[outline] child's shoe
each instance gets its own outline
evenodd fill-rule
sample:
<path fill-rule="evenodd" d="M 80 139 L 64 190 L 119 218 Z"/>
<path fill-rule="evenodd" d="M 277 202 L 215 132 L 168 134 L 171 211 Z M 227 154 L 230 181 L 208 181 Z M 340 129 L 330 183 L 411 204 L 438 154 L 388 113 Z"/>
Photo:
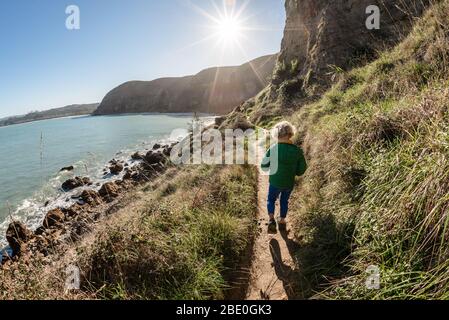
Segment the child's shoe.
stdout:
<path fill-rule="evenodd" d="M 275 219 L 270 219 L 269 223 L 268 224 L 268 232 L 271 233 L 277 233 L 277 224 Z"/>

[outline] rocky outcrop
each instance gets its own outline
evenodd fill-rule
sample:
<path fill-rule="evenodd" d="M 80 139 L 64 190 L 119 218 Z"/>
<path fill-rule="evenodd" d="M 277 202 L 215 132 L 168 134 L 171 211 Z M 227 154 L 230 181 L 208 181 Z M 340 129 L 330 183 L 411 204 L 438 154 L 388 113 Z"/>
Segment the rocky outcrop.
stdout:
<path fill-rule="evenodd" d="M 65 217 L 65 216 L 64 212 L 60 209 L 55 209 L 48 212 L 44 219 L 43 226 L 47 229 L 56 226 L 60 224 L 64 221 Z"/>
<path fill-rule="evenodd" d="M 274 85 L 278 85 L 284 80 L 290 78 L 300 79 L 302 83 L 298 84 L 304 89 L 309 89 L 314 85 L 328 85 L 333 75 L 333 66 L 344 69 L 354 66 L 359 62 L 364 62 L 375 57 L 376 53 L 384 48 L 395 44 L 407 34 L 412 26 L 413 18 L 420 15 L 425 7 L 427 1 L 421 0 L 398 1 L 394 0 L 286 0 L 285 4 L 287 16 L 286 24 L 276 71 L 272 80 Z M 371 13 L 366 13 L 369 5 L 376 5 L 380 10 L 380 29 L 367 29 L 366 22 Z"/>
<path fill-rule="evenodd" d="M 60 169 L 60 172 L 71 171 L 75 170 L 74 169 L 74 166 L 73 165 L 71 166 L 64 167 Z"/>
<path fill-rule="evenodd" d="M 134 81 L 123 84 L 107 94 L 94 114 L 99 115 L 125 113 L 164 112 L 168 113 L 183 112 L 199 112 L 221 114 L 226 114 L 236 106 L 255 95 L 268 84 L 275 64 L 276 56 L 271 55 L 259 58 L 238 67 L 223 67 L 206 69 L 195 75 L 179 78 L 165 78 L 152 81 Z"/>
<path fill-rule="evenodd" d="M 378 53 L 400 42 L 412 29 L 414 18 L 421 15 L 427 6 L 429 0 L 413 0 L 407 1 L 385 0 L 285 0 L 286 22 L 281 48 L 270 84 L 254 98 L 248 100 L 239 107 L 223 122 L 222 127 L 230 127 L 239 115 L 247 118 L 247 109 L 251 110 L 249 119 L 252 124 L 267 124 L 274 118 L 290 114 L 303 105 L 309 103 L 322 95 L 330 86 L 338 81 L 343 72 L 367 63 L 378 57 Z M 376 6 L 380 14 L 380 29 L 367 28 L 367 21 L 371 22 L 373 12 L 371 6 Z"/>
<path fill-rule="evenodd" d="M 33 235 L 31 231 L 27 229 L 27 227 L 21 222 L 16 221 L 11 223 L 8 227 L 6 234 L 6 239 L 13 252 L 13 255 L 16 255 L 20 253 L 23 245 L 31 239 Z"/>
<path fill-rule="evenodd" d="M 100 196 L 99 193 L 93 190 L 84 190 L 80 196 L 80 199 L 84 202 L 82 203 L 86 203 L 92 206 L 96 206 L 100 204 L 101 204 L 102 201 Z"/>
<path fill-rule="evenodd" d="M 107 202 L 110 202 L 119 195 L 119 189 L 116 183 L 114 182 L 108 182 L 104 184 L 103 184 L 99 191 L 99 195 Z"/>
<path fill-rule="evenodd" d="M 86 177 L 80 178 L 82 177 L 74 177 L 76 178 L 69 179 L 65 181 L 62 185 L 62 189 L 67 192 L 80 187 L 87 185 L 91 185 L 91 181 L 90 178 Z"/>
<path fill-rule="evenodd" d="M 115 160 L 111 161 L 111 164 L 109 168 L 110 172 L 114 175 L 118 175 L 120 173 L 124 170 L 124 168 L 123 164 Z"/>

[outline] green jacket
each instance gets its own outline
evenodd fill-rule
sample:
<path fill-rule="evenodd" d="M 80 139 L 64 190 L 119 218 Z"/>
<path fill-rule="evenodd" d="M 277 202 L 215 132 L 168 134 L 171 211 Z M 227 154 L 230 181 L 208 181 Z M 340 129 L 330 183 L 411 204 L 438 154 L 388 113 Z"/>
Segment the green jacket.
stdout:
<path fill-rule="evenodd" d="M 299 147 L 295 145 L 287 143 L 279 143 L 273 145 L 267 152 L 261 164 L 262 170 L 266 171 L 270 170 L 270 184 L 276 188 L 285 189 L 293 189 L 295 182 L 295 177 L 303 175 L 307 169 L 307 164 L 304 155 L 303 150 Z M 278 155 L 278 165 L 270 163 L 276 160 L 276 152 Z M 273 155 L 273 160 L 271 157 Z"/>

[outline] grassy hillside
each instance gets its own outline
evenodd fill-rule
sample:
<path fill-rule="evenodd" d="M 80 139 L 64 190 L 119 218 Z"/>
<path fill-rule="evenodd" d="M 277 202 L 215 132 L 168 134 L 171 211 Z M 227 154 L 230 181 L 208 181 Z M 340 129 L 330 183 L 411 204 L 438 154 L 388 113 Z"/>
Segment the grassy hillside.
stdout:
<path fill-rule="evenodd" d="M 449 298 L 448 268 L 449 264 L 449 251 L 446 244 L 449 234 L 449 80 L 449 1 L 443 1 L 433 6 L 423 18 L 418 21 L 412 33 L 396 49 L 381 54 L 379 59 L 362 68 L 335 74 L 339 82 L 318 101 L 304 106 L 290 118 L 299 128 L 298 143 L 303 145 L 309 159 L 310 169 L 299 185 L 293 200 L 293 213 L 295 232 L 302 248 L 298 253 L 298 280 L 305 295 L 310 297 L 319 292 L 318 297 L 341 299 Z M 380 290 L 367 290 L 365 283 L 368 276 L 366 270 L 371 264 L 380 267 L 381 285 Z"/>
<path fill-rule="evenodd" d="M 52 256 L 50 261 L 41 257 L 28 261 L 22 261 L 0 270 L 0 299 L 183 299 L 240 298 L 244 293 L 251 246 L 257 229 L 256 216 L 256 172 L 253 168 L 237 166 L 216 167 L 202 166 L 170 170 L 164 175 L 129 195 L 130 199 L 123 201 L 122 208 L 107 220 L 102 222 L 82 244 L 74 244 L 59 256 Z M 78 292 L 64 292 L 67 265 L 75 265 L 80 268 L 82 290 Z"/>

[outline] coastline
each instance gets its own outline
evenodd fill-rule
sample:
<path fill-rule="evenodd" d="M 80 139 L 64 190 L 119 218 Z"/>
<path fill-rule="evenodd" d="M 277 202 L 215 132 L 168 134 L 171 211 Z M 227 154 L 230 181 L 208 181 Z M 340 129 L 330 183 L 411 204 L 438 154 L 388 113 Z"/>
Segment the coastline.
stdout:
<path fill-rule="evenodd" d="M 93 180 L 93 176 L 76 176 L 65 181 L 61 186 L 63 193 L 61 199 L 48 199 L 43 206 L 46 212 L 38 226 L 30 227 L 19 221 L 14 221 L 11 216 L 5 222 L 8 226 L 5 237 L 8 244 L 0 250 L 0 267 L 23 259 L 27 260 L 32 256 L 36 255 L 46 257 L 56 252 L 60 244 L 71 243 L 81 240 L 91 229 L 94 224 L 106 215 L 111 214 L 112 208 L 117 205 L 124 196 L 138 187 L 162 175 L 170 168 L 174 167 L 169 158 L 172 150 L 179 142 L 188 137 L 186 136 L 175 142 L 165 139 L 154 142 L 149 148 L 124 155 L 118 151 L 116 155 L 122 155 L 121 159 L 112 158 L 103 168 L 103 183 Z M 203 124 L 207 127 L 215 126 L 216 116 Z M 72 172 L 73 166 L 61 170 L 67 169 Z M 192 114 L 182 114 L 187 116 Z"/>

